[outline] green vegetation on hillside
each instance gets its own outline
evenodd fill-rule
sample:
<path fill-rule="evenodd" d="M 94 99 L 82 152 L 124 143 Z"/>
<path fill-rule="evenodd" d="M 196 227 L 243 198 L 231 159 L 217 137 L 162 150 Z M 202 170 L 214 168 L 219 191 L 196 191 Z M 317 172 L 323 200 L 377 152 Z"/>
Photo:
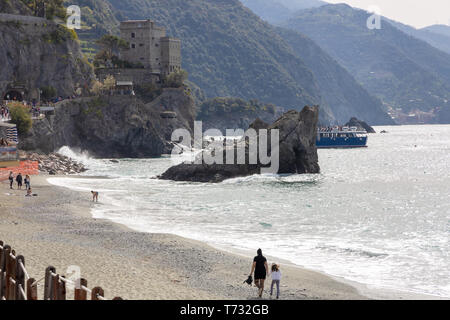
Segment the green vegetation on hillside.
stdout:
<path fill-rule="evenodd" d="M 322 104 L 319 91 L 312 74 L 290 48 L 274 31 L 271 26 L 261 20 L 241 4 L 238 0 L 220 1 L 194 0 L 189 1 L 177 0 L 119 0 L 96 0 L 95 5 L 106 9 L 102 13 L 92 10 L 98 25 L 109 25 L 115 19 L 118 27 L 120 21 L 130 19 L 152 19 L 159 25 L 165 27 L 168 35 L 182 39 L 182 65 L 189 73 L 190 80 L 200 87 L 208 97 L 225 96 L 233 96 L 249 99 L 257 98 L 262 101 L 299 109 L 308 104 Z M 75 0 L 71 4 L 83 5 L 87 1 Z M 79 32 L 80 39 L 87 41 L 83 34 Z M 106 12 L 112 12 L 113 17 L 106 17 Z M 118 29 L 111 34 L 118 35 Z"/>
<path fill-rule="evenodd" d="M 29 108 L 19 103 L 15 103 L 9 107 L 11 118 L 11 123 L 16 124 L 17 128 L 19 134 L 25 134 L 29 132 L 29 131 L 32 127 L 32 121 L 30 113 Z"/>
<path fill-rule="evenodd" d="M 179 88 L 183 86 L 185 82 L 188 78 L 188 72 L 185 70 L 180 70 L 175 72 L 174 72 L 167 76 L 168 77 L 163 78 L 163 87 L 172 88 Z"/>
<path fill-rule="evenodd" d="M 31 11 L 34 15 L 38 16 L 41 14 L 41 10 L 45 7 L 45 14 L 47 19 L 52 19 L 56 17 L 63 19 L 67 18 L 66 17 L 66 10 L 64 6 L 64 0 L 21 0 Z"/>
<path fill-rule="evenodd" d="M 220 97 L 217 98 L 211 99 L 205 102 L 199 106 L 198 119 L 202 119 L 206 118 L 210 116 L 219 116 L 229 114 L 234 114 L 236 117 L 240 114 L 254 114 L 258 112 L 267 112 L 275 116 L 276 110 L 276 106 L 272 104 L 266 104 L 254 99 L 247 101 L 243 99 L 238 98 Z"/>
<path fill-rule="evenodd" d="M 75 40 L 78 38 L 76 33 L 74 30 L 66 28 L 65 26 L 61 25 L 57 25 L 56 30 L 53 31 L 47 34 L 45 34 L 41 37 L 47 42 L 53 44 L 57 44 L 62 43 L 68 40 Z"/>

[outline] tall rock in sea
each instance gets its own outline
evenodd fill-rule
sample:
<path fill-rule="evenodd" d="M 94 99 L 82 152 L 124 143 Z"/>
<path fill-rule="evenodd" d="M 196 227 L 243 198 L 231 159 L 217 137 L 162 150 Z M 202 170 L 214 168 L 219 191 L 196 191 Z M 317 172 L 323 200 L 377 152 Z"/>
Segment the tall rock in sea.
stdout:
<path fill-rule="evenodd" d="M 278 130 L 279 136 L 279 144 L 273 144 L 270 138 L 267 147 L 268 152 L 274 162 L 274 155 L 278 150 L 279 158 L 279 164 L 274 166 L 273 162 L 268 165 L 263 163 L 259 154 L 255 164 L 249 164 L 252 151 L 250 144 L 251 139 L 243 138 L 236 143 L 204 151 L 191 163 L 183 163 L 170 168 L 158 178 L 166 180 L 218 183 L 230 178 L 260 174 L 262 170 L 271 167 L 279 167 L 275 173 L 289 174 L 320 173 L 316 146 L 317 126 L 319 115 L 319 107 L 306 107 L 300 112 L 292 110 L 284 114 L 276 121 L 267 128 L 268 132 L 267 136 L 271 138 L 272 130 Z M 214 153 L 223 156 L 222 164 L 216 162 L 212 164 L 207 163 L 204 159 L 214 157 Z M 238 164 L 237 157 L 239 150 L 245 150 L 245 164 Z M 258 149 L 264 144 L 260 128 L 257 132 Z M 233 164 L 227 164 L 227 154 L 231 154 L 235 157 Z M 250 127 L 265 127 L 264 125 L 256 124 Z"/>

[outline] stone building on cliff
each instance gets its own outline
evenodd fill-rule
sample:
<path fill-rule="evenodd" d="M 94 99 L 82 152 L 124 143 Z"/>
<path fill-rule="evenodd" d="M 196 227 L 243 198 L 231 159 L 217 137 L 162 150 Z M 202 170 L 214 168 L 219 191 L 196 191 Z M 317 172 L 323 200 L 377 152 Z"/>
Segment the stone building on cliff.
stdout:
<path fill-rule="evenodd" d="M 128 43 L 129 47 L 120 50 L 120 59 L 131 63 L 134 65 L 141 65 L 143 68 L 100 68 L 96 70 L 97 75 L 100 80 L 104 80 L 109 75 L 113 75 L 117 81 L 131 81 L 134 85 L 138 85 L 152 83 L 160 83 L 162 77 L 164 77 L 174 72 L 181 70 L 181 43 L 180 39 L 167 36 L 165 28 L 156 25 L 154 21 L 148 20 L 127 20 L 120 23 L 120 37 Z"/>
<path fill-rule="evenodd" d="M 131 20 L 121 22 L 120 28 L 121 38 L 128 42 L 130 46 L 128 49 L 122 50 L 121 55 L 122 59 L 134 63 L 141 63 L 146 69 L 150 69 L 153 73 L 167 75 L 177 70 L 181 69 L 181 41 L 175 38 L 167 37 L 165 28 L 157 26 L 152 20 Z"/>

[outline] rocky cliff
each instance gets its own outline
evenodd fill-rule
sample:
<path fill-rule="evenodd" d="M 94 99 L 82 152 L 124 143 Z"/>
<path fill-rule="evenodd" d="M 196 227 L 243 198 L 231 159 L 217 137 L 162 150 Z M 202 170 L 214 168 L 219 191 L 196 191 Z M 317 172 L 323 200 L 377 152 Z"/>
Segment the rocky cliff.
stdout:
<path fill-rule="evenodd" d="M 283 115 L 271 125 L 267 127 L 270 144 L 267 149 L 272 158 L 271 167 L 277 169 L 272 173 L 289 174 L 320 173 L 316 143 L 317 127 L 319 112 L 318 107 L 306 107 L 300 112 L 292 110 Z M 262 173 L 262 169 L 266 169 L 269 165 L 260 159 L 262 154 L 256 155 L 249 143 L 250 139 L 242 139 L 238 142 L 223 147 L 217 146 L 202 152 L 193 163 L 184 163 L 170 168 L 158 178 L 166 180 L 205 182 L 215 183 L 221 182 L 229 178 L 247 176 Z M 272 130 L 278 130 L 279 136 L 278 144 L 270 139 Z M 241 164 L 238 160 L 239 149 L 245 151 L 245 164 Z M 260 129 L 265 129 L 265 124 L 258 119 L 256 124 L 251 126 Z M 259 142 L 258 151 L 264 141 L 259 129 L 257 138 Z M 227 159 L 228 154 L 234 155 L 233 165 Z M 253 155 L 257 157 L 257 161 L 252 163 L 249 158 Z M 223 157 L 222 161 L 209 162 L 216 156 L 218 160 Z M 275 164 L 277 160 L 274 156 L 278 151 L 279 161 Z"/>
<path fill-rule="evenodd" d="M 185 128 L 191 131 L 195 116 L 195 107 L 192 98 L 184 92 L 184 88 L 178 89 L 164 89 L 161 95 L 150 103 L 146 103 L 133 96 L 109 96 L 86 98 L 64 101 L 56 106 L 55 114 L 43 120 L 35 121 L 32 130 L 25 136 L 20 137 L 20 148 L 24 150 L 30 150 L 47 153 L 54 151 L 64 146 L 88 151 L 93 156 L 106 158 L 139 157 L 156 157 L 170 151 L 172 147 L 170 143 L 172 131 L 179 128 Z"/>
<path fill-rule="evenodd" d="M 24 92 L 24 98 L 28 100 L 37 99 L 39 95 L 38 89 L 47 86 L 55 87 L 57 95 L 65 96 L 73 95 L 77 88 L 87 89 L 93 78 L 93 70 L 81 53 L 76 34 L 62 26 L 45 19 L 29 16 L 15 15 L 0 13 L 0 93 L 3 97 L 8 90 L 20 87 L 20 92 Z"/>

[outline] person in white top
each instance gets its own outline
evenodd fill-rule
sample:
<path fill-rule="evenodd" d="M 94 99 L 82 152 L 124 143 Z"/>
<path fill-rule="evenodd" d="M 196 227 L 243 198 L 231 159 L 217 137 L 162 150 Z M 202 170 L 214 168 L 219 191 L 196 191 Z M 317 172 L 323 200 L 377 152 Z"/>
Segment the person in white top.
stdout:
<path fill-rule="evenodd" d="M 273 288 L 276 283 L 277 289 L 277 299 L 279 299 L 280 291 L 280 287 L 281 275 L 280 266 L 274 263 L 273 262 L 271 269 L 272 284 L 271 285 L 271 292 L 270 294 L 272 297 L 273 293 Z"/>

